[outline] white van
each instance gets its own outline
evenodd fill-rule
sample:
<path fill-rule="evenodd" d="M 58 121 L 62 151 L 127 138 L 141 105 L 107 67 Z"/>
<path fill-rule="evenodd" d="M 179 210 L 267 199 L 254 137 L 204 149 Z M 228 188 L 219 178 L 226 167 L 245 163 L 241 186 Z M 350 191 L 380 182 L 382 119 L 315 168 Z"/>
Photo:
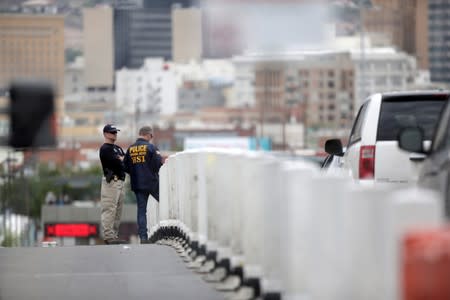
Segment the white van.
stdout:
<path fill-rule="evenodd" d="M 424 130 L 425 143 L 424 147 L 429 147 L 440 114 L 449 97 L 449 91 L 418 91 L 416 92 L 397 92 L 374 94 L 361 106 L 352 127 L 345 153 L 339 140 L 328 140 L 325 145 L 325 151 L 331 155 L 342 156 L 338 167 L 346 171 L 351 176 L 360 182 L 400 184 L 410 184 L 417 182 L 418 172 L 425 155 L 416 153 L 408 153 L 399 149 L 397 140 L 400 130 L 407 127 L 420 127 Z"/>

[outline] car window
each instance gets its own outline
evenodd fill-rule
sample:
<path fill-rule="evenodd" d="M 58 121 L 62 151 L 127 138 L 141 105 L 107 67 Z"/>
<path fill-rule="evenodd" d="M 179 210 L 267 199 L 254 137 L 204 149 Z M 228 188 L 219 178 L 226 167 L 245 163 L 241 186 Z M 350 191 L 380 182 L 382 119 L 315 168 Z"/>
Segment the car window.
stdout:
<path fill-rule="evenodd" d="M 366 102 L 360 109 L 354 123 L 349 140 L 348 145 L 350 145 L 360 140 L 361 138 L 362 125 L 364 120 L 368 105 L 369 102 Z"/>
<path fill-rule="evenodd" d="M 400 101 L 396 100 L 394 101 L 384 100 L 381 106 L 379 122 L 377 134 L 377 141 L 391 141 L 396 140 L 401 129 L 407 127 L 421 127 L 424 132 L 424 136 L 425 140 L 431 140 L 433 136 L 436 125 L 443 107 L 447 101 L 443 99 L 433 100 L 422 99 L 424 100 L 415 100 L 405 100 Z"/>
<path fill-rule="evenodd" d="M 439 151 L 439 150 L 444 148 L 448 145 L 450 145 L 450 130 L 448 130 L 448 125 L 450 117 L 450 107 L 447 103 L 446 109 L 443 112 L 440 118 L 439 124 L 436 130 L 436 132 L 434 138 L 432 147 L 432 151 Z"/>

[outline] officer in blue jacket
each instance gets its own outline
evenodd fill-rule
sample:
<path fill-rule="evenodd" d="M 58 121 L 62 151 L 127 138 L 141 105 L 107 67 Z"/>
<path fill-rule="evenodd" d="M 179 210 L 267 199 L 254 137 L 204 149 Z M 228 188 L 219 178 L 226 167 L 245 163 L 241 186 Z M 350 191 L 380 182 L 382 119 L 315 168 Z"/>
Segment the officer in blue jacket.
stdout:
<path fill-rule="evenodd" d="M 142 244 L 148 243 L 147 222 L 147 202 L 150 195 L 159 202 L 159 170 L 163 163 L 162 158 L 158 150 L 151 142 L 153 138 L 153 129 L 149 126 L 143 126 L 139 131 L 139 136 L 135 143 L 128 148 L 124 159 L 124 163 L 126 172 L 129 173 L 131 182 L 131 189 L 135 194 L 137 201 L 137 215 L 138 233 Z"/>

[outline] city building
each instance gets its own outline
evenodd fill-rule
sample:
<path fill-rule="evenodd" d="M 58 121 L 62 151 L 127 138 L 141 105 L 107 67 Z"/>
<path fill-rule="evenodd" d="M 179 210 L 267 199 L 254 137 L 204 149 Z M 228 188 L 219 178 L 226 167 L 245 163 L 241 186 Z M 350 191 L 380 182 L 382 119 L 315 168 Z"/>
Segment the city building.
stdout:
<path fill-rule="evenodd" d="M 234 105 L 242 107 L 250 104 L 259 111 L 261 124 L 267 122 L 285 124 L 291 121 L 292 109 L 302 107 L 304 112 L 301 120 L 307 128 L 329 128 L 336 129 L 349 128 L 354 114 L 354 86 L 355 66 L 348 51 L 307 51 L 303 52 L 287 53 L 275 55 L 250 55 L 233 58 L 236 68 L 236 80 Z M 259 134 L 264 135 L 264 127 Z M 244 101 L 239 104 L 240 98 Z"/>
<path fill-rule="evenodd" d="M 130 8 L 143 7 L 143 0 L 115 0 L 113 4 L 114 7 L 117 8 Z"/>
<path fill-rule="evenodd" d="M 139 69 L 128 69 L 124 68 L 116 72 L 116 107 L 122 114 L 129 115 L 128 119 L 130 128 L 133 128 L 132 132 L 136 132 L 138 127 L 142 125 L 141 121 L 147 124 L 151 121 L 155 122 L 161 115 L 165 115 L 174 114 L 177 110 L 177 87 L 174 73 L 170 65 L 164 62 L 163 58 L 155 59 L 146 59 L 143 66 Z"/>
<path fill-rule="evenodd" d="M 418 69 L 425 70 L 429 70 L 429 19 L 428 4 L 429 0 L 417 0 L 415 14 L 416 12 L 416 24 L 415 28 L 416 32 L 415 49 L 415 55 L 417 62 Z"/>
<path fill-rule="evenodd" d="M 113 11 L 111 7 L 105 5 L 99 7 L 83 9 L 84 43 L 85 75 L 85 83 L 88 89 L 112 89 L 114 84 L 114 42 L 112 33 L 113 31 Z"/>
<path fill-rule="evenodd" d="M 187 8 L 198 4 L 198 0 L 142 0 L 143 2 L 143 7 L 149 9 L 171 9 L 175 6 L 177 6 L 181 8 Z"/>
<path fill-rule="evenodd" d="M 428 6 L 429 16 L 429 51 L 430 69 L 431 81 L 434 82 L 450 84 L 450 63 L 449 59 L 450 47 L 449 43 L 450 37 L 450 32 L 448 29 L 448 18 L 450 14 L 450 4 L 448 1 L 436 0 L 429 0 Z"/>
<path fill-rule="evenodd" d="M 114 8 L 114 66 L 115 70 L 119 70 L 123 68 L 135 69 L 139 68 L 143 65 L 145 58 L 152 57 L 161 57 L 167 60 L 172 60 L 172 18 L 170 9 L 163 9 L 136 8 L 124 9 Z"/>
<path fill-rule="evenodd" d="M 122 113 L 117 111 L 114 100 L 114 95 L 109 92 L 86 92 L 70 96 L 76 98 L 69 101 L 65 101 L 65 113 L 59 128 L 59 141 L 61 145 L 64 143 L 70 143 L 73 141 L 97 141 L 102 138 L 102 129 L 105 123 L 113 123 L 121 126 L 124 122 L 124 117 Z"/>
<path fill-rule="evenodd" d="M 207 82 L 197 81 L 185 81 L 183 86 L 178 89 L 178 111 L 189 111 L 193 112 L 206 107 L 224 107 L 225 103 L 225 99 L 222 86 L 217 86 L 211 85 Z"/>
<path fill-rule="evenodd" d="M 59 15 L 15 14 L 0 14 L 0 94 L 4 93 L 8 88 L 12 80 L 21 79 L 35 79 L 48 81 L 53 87 L 55 96 L 56 108 L 58 115 L 63 115 L 63 100 L 62 96 L 64 89 L 64 17 Z"/>
<path fill-rule="evenodd" d="M 84 57 L 78 55 L 74 62 L 67 64 L 65 69 L 64 88 L 64 92 L 65 100 L 72 95 L 78 95 L 86 91 L 85 74 L 85 66 Z"/>
<path fill-rule="evenodd" d="M 0 48 L 0 89 L 5 90 L 13 79 L 24 78 L 37 78 L 47 80 L 51 82 L 55 88 L 55 92 L 59 95 L 63 92 L 64 64 L 64 16 L 50 15 L 20 14 L 0 14 Z"/>
<path fill-rule="evenodd" d="M 114 8 L 114 65 L 115 71 L 125 67 L 130 69 L 139 68 L 143 65 L 145 58 L 154 57 L 161 57 L 167 60 L 172 60 L 173 56 L 172 49 L 172 35 L 173 31 L 172 10 L 175 9 L 190 7 L 191 1 L 187 0 L 172 0 L 168 1 L 162 0 L 147 0 L 143 2 L 143 7 L 132 7 L 124 8 L 119 6 Z M 196 20 L 187 21 L 185 12 L 180 13 L 182 14 L 175 13 L 176 19 L 175 24 L 187 22 L 191 25 L 196 25 Z M 193 40 L 191 46 L 186 50 L 189 55 L 199 55 L 196 53 L 191 53 L 192 50 L 198 52 L 196 42 L 198 41 Z M 182 38 L 179 35 L 181 29 L 176 29 L 176 35 L 177 42 Z M 197 29 L 191 28 L 189 33 L 195 33 Z M 191 16 L 196 13 L 190 13 Z M 178 55 L 180 50 L 178 47 Z"/>
<path fill-rule="evenodd" d="M 202 38 L 201 15 L 200 9 L 196 8 L 190 8 L 186 9 L 180 8 L 176 8 L 172 10 L 172 47 L 173 61 L 177 63 L 186 63 L 192 60 L 199 61 L 202 57 Z"/>
<path fill-rule="evenodd" d="M 56 14 L 58 11 L 57 5 L 54 1 L 46 0 L 30 0 L 28 1 L 24 1 L 21 5 L 22 11 L 23 13 L 44 14 Z"/>
<path fill-rule="evenodd" d="M 0 147 L 6 145 L 9 134 L 9 128 L 10 130 L 9 123 L 10 125 L 9 118 L 6 114 L 5 114 L 0 114 Z M 5 97 L 0 95 L 0 110 L 6 110 L 8 109 L 9 101 L 10 100 Z M 0 153 L 2 152 L 1 150 Z"/>
<path fill-rule="evenodd" d="M 224 107 L 229 101 L 233 89 L 234 75 L 234 66 L 229 60 L 203 60 L 199 62 L 192 61 L 185 64 L 173 64 L 174 73 L 176 77 L 178 92 L 178 102 L 177 111 L 196 111 L 202 108 L 209 107 Z"/>
<path fill-rule="evenodd" d="M 235 79 L 234 84 L 234 93 L 233 95 L 227 104 L 227 107 L 236 108 L 255 107 L 255 82 L 254 61 L 236 58 L 234 58 L 233 61 L 236 71 Z"/>
<path fill-rule="evenodd" d="M 427 28 L 428 21 L 427 6 L 428 0 L 372 0 L 372 6 L 363 9 L 362 14 L 365 29 L 370 33 L 383 33 L 387 38 L 388 44 L 384 46 L 395 46 L 400 50 L 416 57 L 420 69 L 428 69 L 428 35 Z"/>
<path fill-rule="evenodd" d="M 407 90 L 413 86 L 417 72 L 417 66 L 415 57 L 404 52 L 399 52 L 392 48 L 367 48 L 364 54 L 364 68 L 362 71 L 360 67 L 355 68 L 356 75 L 355 78 L 355 87 L 354 96 L 356 94 L 355 105 L 359 107 L 365 100 L 368 95 L 379 92 Z M 358 67 L 362 62 L 362 58 L 360 49 L 351 51 L 352 59 Z"/>

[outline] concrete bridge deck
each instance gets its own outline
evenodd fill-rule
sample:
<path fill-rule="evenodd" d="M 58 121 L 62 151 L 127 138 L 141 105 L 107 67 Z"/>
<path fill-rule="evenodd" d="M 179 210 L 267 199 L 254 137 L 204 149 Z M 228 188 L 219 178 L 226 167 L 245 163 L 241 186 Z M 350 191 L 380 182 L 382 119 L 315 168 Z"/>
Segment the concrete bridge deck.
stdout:
<path fill-rule="evenodd" d="M 131 245 L 89 246 L 42 248 L 37 247 L 23 248 L 0 248 L 0 300 L 75 299 L 79 300 L 96 299 L 124 299 L 128 300 L 137 299 L 203 299 L 212 300 L 224 299 L 223 295 L 216 291 L 213 287 L 202 280 L 200 276 L 188 268 L 173 248 L 154 244 L 146 245 Z"/>

